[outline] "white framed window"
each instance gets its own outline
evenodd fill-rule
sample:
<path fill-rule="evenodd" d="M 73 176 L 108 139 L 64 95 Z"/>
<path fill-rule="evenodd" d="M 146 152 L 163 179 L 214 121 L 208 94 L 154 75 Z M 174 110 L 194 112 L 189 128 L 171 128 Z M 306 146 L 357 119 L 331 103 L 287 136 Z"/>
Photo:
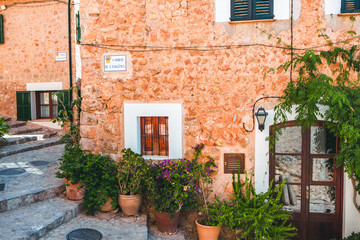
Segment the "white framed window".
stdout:
<path fill-rule="evenodd" d="M 215 22 L 229 22 L 231 17 L 231 1 L 233 0 L 215 0 Z M 272 6 L 273 8 L 273 12 L 271 13 L 275 16 L 273 18 L 276 20 L 286 20 L 290 19 L 290 1 L 292 0 L 273 0 Z M 299 0 L 294 0 L 294 19 L 296 20 L 299 18 L 301 9 L 301 1 Z"/>
<path fill-rule="evenodd" d="M 168 156 L 154 155 L 144 155 L 145 159 L 161 160 L 164 159 L 173 159 L 182 158 L 183 144 L 183 135 L 182 112 L 182 104 L 178 103 L 124 103 L 124 132 L 125 148 L 131 148 L 135 152 L 140 154 L 142 150 L 141 138 L 142 140 L 141 131 L 141 119 L 148 117 L 166 117 L 167 121 L 167 129 L 166 134 L 168 138 Z"/>

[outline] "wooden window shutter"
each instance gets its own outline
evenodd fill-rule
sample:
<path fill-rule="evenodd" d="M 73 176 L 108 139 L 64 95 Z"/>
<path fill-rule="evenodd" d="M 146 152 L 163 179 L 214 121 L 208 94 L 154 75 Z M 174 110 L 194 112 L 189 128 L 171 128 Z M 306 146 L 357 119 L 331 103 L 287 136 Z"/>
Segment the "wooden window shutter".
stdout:
<path fill-rule="evenodd" d="M 273 0 L 253 0 L 253 18 L 251 19 L 271 19 L 274 17 L 273 12 Z"/>
<path fill-rule="evenodd" d="M 0 44 L 4 44 L 4 34 L 3 19 L 3 15 L 0 14 Z"/>
<path fill-rule="evenodd" d="M 32 120 L 31 119 L 31 105 L 30 92 L 28 91 L 17 91 L 16 94 L 17 112 L 17 120 L 22 121 Z"/>
<path fill-rule="evenodd" d="M 343 13 L 354 13 L 359 11 L 360 7 L 360 0 L 342 0 L 341 11 Z"/>
<path fill-rule="evenodd" d="M 140 117 L 140 121 L 141 143 L 141 154 L 146 155 L 169 156 L 168 129 L 168 117 Z"/>
<path fill-rule="evenodd" d="M 250 20 L 251 18 L 251 0 L 231 0 L 231 21 L 246 20 Z"/>

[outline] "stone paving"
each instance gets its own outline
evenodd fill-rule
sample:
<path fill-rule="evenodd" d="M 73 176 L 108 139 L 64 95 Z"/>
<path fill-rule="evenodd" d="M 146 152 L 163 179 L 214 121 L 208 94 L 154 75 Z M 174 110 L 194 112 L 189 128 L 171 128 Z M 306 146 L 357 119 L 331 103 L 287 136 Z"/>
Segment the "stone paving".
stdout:
<path fill-rule="evenodd" d="M 68 233 L 76 229 L 83 228 L 89 228 L 97 230 L 101 232 L 103 236 L 103 240 L 148 240 L 147 218 L 145 214 L 137 218 L 130 217 L 128 218 L 124 218 L 120 217 L 120 214 L 103 213 L 99 213 L 96 217 L 85 215 L 81 215 L 71 220 L 67 223 L 62 225 L 54 230 L 50 231 L 47 235 L 39 239 L 44 240 L 65 240 Z"/>
<path fill-rule="evenodd" d="M 13 209 L 17 207 L 40 199 L 36 199 L 31 195 L 48 194 L 54 197 L 61 191 L 64 189 L 64 180 L 55 178 L 55 173 L 58 166 L 58 159 L 63 153 L 64 149 L 64 145 L 57 145 L 55 146 L 49 147 L 33 151 L 26 152 L 0 158 L 0 170 L 8 168 L 22 168 L 26 170 L 25 173 L 15 176 L 6 176 L 0 175 L 0 182 L 5 183 L 5 191 L 0 192 L 0 203 L 3 202 L 3 204 L 0 204 L 0 209 L 6 210 Z M 40 160 L 49 162 L 49 165 L 36 167 L 30 164 L 30 161 Z M 3 205 L 7 203 L 7 207 Z"/>

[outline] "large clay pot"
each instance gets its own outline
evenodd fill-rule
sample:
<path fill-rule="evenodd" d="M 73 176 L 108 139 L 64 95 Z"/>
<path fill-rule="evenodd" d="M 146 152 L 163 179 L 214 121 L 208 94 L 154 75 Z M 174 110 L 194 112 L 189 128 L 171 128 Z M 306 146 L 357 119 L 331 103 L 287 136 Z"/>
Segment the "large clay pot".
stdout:
<path fill-rule="evenodd" d="M 105 204 L 100 206 L 100 211 L 105 212 L 109 212 L 114 210 L 116 209 L 112 207 L 112 198 L 108 197 L 107 202 Z"/>
<path fill-rule="evenodd" d="M 82 200 L 84 197 L 85 191 L 85 187 L 80 188 L 80 187 L 82 184 L 80 183 L 76 184 L 72 184 L 71 181 L 67 181 L 66 179 L 66 197 L 70 200 L 75 200 L 73 201 Z"/>
<path fill-rule="evenodd" d="M 121 195 L 119 194 L 118 202 L 124 214 L 129 215 L 137 215 L 139 211 L 142 202 L 142 198 L 141 195 Z"/>
<path fill-rule="evenodd" d="M 159 231 L 164 232 L 172 233 L 177 231 L 177 229 L 180 219 L 181 215 L 180 211 L 178 211 L 174 214 L 174 218 L 172 220 L 171 218 L 171 214 L 166 212 L 159 212 L 155 211 L 155 216 L 156 224 L 159 230 Z"/>
<path fill-rule="evenodd" d="M 221 226 L 208 226 L 200 224 L 197 219 L 195 222 L 196 222 L 199 239 L 200 240 L 217 240 L 219 236 L 221 228 Z"/>

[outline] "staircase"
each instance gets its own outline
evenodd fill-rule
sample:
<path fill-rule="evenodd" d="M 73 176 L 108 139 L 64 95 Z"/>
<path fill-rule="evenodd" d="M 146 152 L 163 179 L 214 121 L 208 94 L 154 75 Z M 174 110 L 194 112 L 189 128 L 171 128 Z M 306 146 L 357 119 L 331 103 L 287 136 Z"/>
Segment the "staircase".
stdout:
<path fill-rule="evenodd" d="M 82 207 L 81 201 L 68 201 L 64 194 L 65 187 L 63 179 L 56 179 L 55 174 L 59 165 L 58 160 L 64 152 L 64 144 L 59 144 L 59 139 L 62 133 L 60 131 L 29 123 L 15 121 L 9 118 L 8 121 L 11 126 L 11 134 L 5 137 L 7 142 L 0 145 L 0 239 L 15 240 L 38 240 L 57 240 L 66 239 L 67 234 L 79 228 L 92 229 L 99 231 L 105 240 L 117 240 L 121 239 L 128 240 L 162 240 L 167 239 L 172 240 L 184 240 L 184 234 L 178 234 L 173 236 L 161 235 L 154 226 L 147 228 L 148 220 L 145 214 L 135 218 L 124 218 L 118 213 L 99 213 L 94 217 L 86 215 L 81 213 Z"/>

